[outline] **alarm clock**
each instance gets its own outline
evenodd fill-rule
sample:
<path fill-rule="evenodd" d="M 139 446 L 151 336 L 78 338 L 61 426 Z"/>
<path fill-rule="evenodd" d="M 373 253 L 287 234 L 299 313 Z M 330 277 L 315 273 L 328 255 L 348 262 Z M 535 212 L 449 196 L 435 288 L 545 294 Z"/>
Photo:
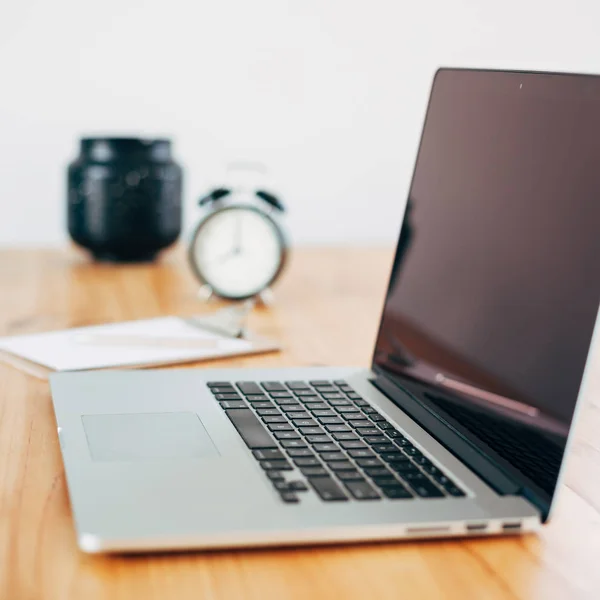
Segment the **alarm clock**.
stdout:
<path fill-rule="evenodd" d="M 262 188 L 251 188 L 243 187 L 220 187 L 212 190 L 199 200 L 199 206 L 210 209 L 208 214 L 199 223 L 193 233 L 189 249 L 189 258 L 192 269 L 202 285 L 201 296 L 207 298 L 215 294 L 220 297 L 231 300 L 241 300 L 258 296 L 265 301 L 271 287 L 283 272 L 288 252 L 288 243 L 277 217 L 285 211 L 283 205 L 278 197 Z"/>

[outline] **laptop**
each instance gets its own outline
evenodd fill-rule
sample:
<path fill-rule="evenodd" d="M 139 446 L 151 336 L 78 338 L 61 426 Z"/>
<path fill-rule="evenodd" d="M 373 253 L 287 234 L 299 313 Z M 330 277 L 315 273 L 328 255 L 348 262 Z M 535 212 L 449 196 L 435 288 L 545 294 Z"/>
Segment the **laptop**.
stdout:
<path fill-rule="evenodd" d="M 370 368 L 212 369 L 59 373 L 50 377 L 53 401 L 79 546 L 86 552 L 129 552 L 348 542 L 453 536 L 509 535 L 535 531 L 550 517 L 560 480 L 596 323 L 600 297 L 600 77 L 567 74 L 441 69 L 435 75 Z"/>

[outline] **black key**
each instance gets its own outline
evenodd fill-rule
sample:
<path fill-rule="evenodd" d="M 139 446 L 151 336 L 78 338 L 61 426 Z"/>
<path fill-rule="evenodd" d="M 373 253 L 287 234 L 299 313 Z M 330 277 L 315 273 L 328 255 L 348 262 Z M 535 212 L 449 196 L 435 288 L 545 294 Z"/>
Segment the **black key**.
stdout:
<path fill-rule="evenodd" d="M 391 473 L 386 473 L 388 474 L 384 474 L 373 476 L 371 476 L 374 483 L 379 487 L 383 487 L 391 485 L 395 485 L 398 481 Z"/>
<path fill-rule="evenodd" d="M 342 387 L 340 386 L 344 386 L 348 387 L 346 381 L 344 380 L 335 380 L 334 379 L 333 384 Z"/>
<path fill-rule="evenodd" d="M 298 420 L 311 418 L 310 414 L 306 412 L 292 412 L 294 413 L 289 413 L 289 417 L 294 423 Z"/>
<path fill-rule="evenodd" d="M 328 405 L 321 402 L 320 403 L 308 404 L 305 403 L 306 408 L 311 411 L 323 410 L 327 410 L 330 409 Z"/>
<path fill-rule="evenodd" d="M 281 406 L 281 410 L 287 413 L 290 412 L 300 412 L 306 410 L 300 404 L 296 403 L 292 404 Z"/>
<path fill-rule="evenodd" d="M 373 422 L 380 423 L 387 423 L 385 419 L 386 418 L 379 414 L 376 415 L 374 413 L 370 418 Z M 379 425 L 380 427 L 382 426 L 380 425 Z"/>
<path fill-rule="evenodd" d="M 384 421 L 385 422 L 378 422 L 377 424 L 380 429 L 384 431 L 388 431 L 394 429 L 393 425 L 389 423 Z M 373 421 L 375 416 L 376 415 L 372 415 L 371 417 Z"/>
<path fill-rule="evenodd" d="M 347 450 L 354 449 L 368 449 L 368 448 L 362 441 L 358 440 L 351 440 L 347 441 L 344 441 L 340 443 L 341 447 Z"/>
<path fill-rule="evenodd" d="M 291 448 L 286 452 L 290 457 L 295 458 L 314 457 L 314 453 L 307 448 Z"/>
<path fill-rule="evenodd" d="M 376 436 L 380 434 L 381 433 L 377 428 L 373 427 L 361 427 L 357 429 L 357 433 L 364 437 L 365 436 Z"/>
<path fill-rule="evenodd" d="M 334 392 L 324 392 L 320 390 L 320 392 L 323 398 L 325 398 L 329 401 L 330 400 L 338 400 L 343 402 L 344 403 L 339 406 L 350 405 L 350 404 L 351 403 L 346 400 L 344 395 L 338 392 L 332 391 Z M 340 404 L 335 404 L 338 405 Z"/>
<path fill-rule="evenodd" d="M 437 480 L 437 477 L 445 476 L 443 474 L 437 467 L 432 464 L 423 467 L 424 471 L 430 474 Z"/>
<path fill-rule="evenodd" d="M 335 387 L 330 385 L 328 386 L 324 386 L 317 388 L 317 390 L 321 395 L 329 393 L 339 393 L 339 390 Z"/>
<path fill-rule="evenodd" d="M 266 474 L 269 479 L 273 481 L 284 480 L 284 476 L 280 472 L 276 471 L 266 471 Z"/>
<path fill-rule="evenodd" d="M 274 398 L 273 400 L 276 404 L 280 406 L 287 405 L 297 405 L 297 403 L 294 398 Z"/>
<path fill-rule="evenodd" d="M 280 494 L 281 499 L 286 503 L 297 503 L 300 501 L 299 500 L 295 492 L 291 491 L 282 491 Z"/>
<path fill-rule="evenodd" d="M 337 432 L 332 434 L 332 436 L 335 440 L 342 441 L 357 441 L 360 439 L 353 433 L 347 433 L 343 432 L 337 433 Z"/>
<path fill-rule="evenodd" d="M 417 469 L 414 470 L 414 471 L 403 473 L 403 478 L 408 481 L 429 481 L 427 477 L 421 472 Z"/>
<path fill-rule="evenodd" d="M 293 491 L 306 491 L 308 490 L 308 486 L 302 481 L 298 480 L 299 481 L 292 481 L 288 483 L 288 488 Z"/>
<path fill-rule="evenodd" d="M 262 382 L 261 384 L 264 389 L 268 391 L 277 392 L 281 392 L 286 390 L 286 388 L 282 383 L 278 382 Z"/>
<path fill-rule="evenodd" d="M 237 382 L 236 384 L 238 388 L 244 395 L 253 394 L 263 394 L 264 392 L 258 384 L 254 382 Z"/>
<path fill-rule="evenodd" d="M 260 402 L 255 402 L 252 404 L 253 408 L 258 409 L 266 409 L 275 408 L 274 404 L 270 402 L 258 401 Z"/>
<path fill-rule="evenodd" d="M 313 415 L 320 418 L 325 417 L 334 417 L 335 413 L 331 410 L 316 410 L 312 412 Z"/>
<path fill-rule="evenodd" d="M 268 416 L 262 417 L 262 420 L 266 423 L 270 424 L 275 423 L 287 423 L 287 419 L 283 416 L 279 414 L 275 416 Z"/>
<path fill-rule="evenodd" d="M 332 386 L 330 381 L 322 380 L 314 380 L 316 381 L 311 381 L 309 382 L 312 386 L 316 388 L 321 387 L 328 387 Z"/>
<path fill-rule="evenodd" d="M 226 382 L 221 381 L 218 381 L 214 382 L 207 382 L 206 384 L 209 388 L 220 387 L 231 387 L 232 383 L 225 381 Z"/>
<path fill-rule="evenodd" d="M 411 445 L 412 446 L 405 447 L 404 450 L 405 454 L 416 458 L 422 456 L 422 454 L 418 449 Z"/>
<path fill-rule="evenodd" d="M 336 444 L 332 443 L 315 443 L 313 447 L 318 453 L 327 452 L 334 452 L 338 450 L 338 448 Z"/>
<path fill-rule="evenodd" d="M 275 479 L 277 480 L 273 480 L 273 484 L 276 490 L 281 491 L 287 491 L 290 489 L 288 484 L 285 480 L 281 479 Z"/>
<path fill-rule="evenodd" d="M 441 484 L 444 487 L 453 483 L 449 478 L 442 473 L 439 474 L 435 473 L 437 474 L 433 474 L 433 477 L 437 483 Z"/>
<path fill-rule="evenodd" d="M 322 467 L 300 467 L 300 471 L 307 477 L 329 477 L 329 472 Z"/>
<path fill-rule="evenodd" d="M 269 471 L 271 470 L 276 471 L 285 471 L 292 470 L 293 468 L 290 463 L 286 460 L 266 460 L 259 463 L 264 470 Z"/>
<path fill-rule="evenodd" d="M 355 460 L 360 467 L 366 468 L 379 467 L 384 465 L 376 458 L 360 458 Z"/>
<path fill-rule="evenodd" d="M 397 439 L 401 439 L 403 438 L 402 434 L 398 431 L 394 429 L 386 431 L 386 435 L 392 439 L 396 440 Z"/>
<path fill-rule="evenodd" d="M 312 444 L 316 444 L 331 443 L 332 440 L 326 435 L 310 435 L 306 437 L 307 441 Z"/>
<path fill-rule="evenodd" d="M 444 497 L 444 494 L 432 483 L 428 480 L 422 481 L 423 480 L 410 481 L 409 479 L 408 483 L 420 497 L 427 498 L 437 498 Z"/>
<path fill-rule="evenodd" d="M 351 432 L 351 429 L 344 425 L 328 425 L 325 427 L 327 431 L 332 433 L 337 432 Z"/>
<path fill-rule="evenodd" d="M 261 416 L 279 416 L 282 414 L 276 408 L 272 408 L 270 409 L 257 409 L 257 414 Z"/>
<path fill-rule="evenodd" d="M 336 476 L 343 481 L 366 481 L 362 475 L 356 470 L 351 471 L 349 470 L 347 471 L 342 471 L 336 472 Z"/>
<path fill-rule="evenodd" d="M 376 458 L 376 456 L 370 449 L 365 448 L 361 449 L 354 449 L 348 450 L 348 454 L 353 458 Z"/>
<path fill-rule="evenodd" d="M 344 422 L 341 418 L 337 417 L 331 417 L 326 416 L 324 417 L 318 418 L 320 422 L 325 425 L 342 425 L 345 423 Z"/>
<path fill-rule="evenodd" d="M 262 401 L 269 401 L 269 397 L 267 395 L 263 394 L 254 394 L 250 395 L 246 395 L 246 400 L 253 403 L 255 402 Z"/>
<path fill-rule="evenodd" d="M 408 457 L 396 449 L 392 451 L 380 453 L 380 458 L 387 462 L 405 462 L 410 460 Z"/>
<path fill-rule="evenodd" d="M 300 438 L 299 434 L 295 431 L 279 431 L 274 433 L 274 437 L 278 440 L 289 440 L 296 439 Z"/>
<path fill-rule="evenodd" d="M 295 397 L 295 400 L 300 402 L 305 405 L 308 410 L 313 406 L 324 403 L 322 399 L 316 396 L 302 396 L 300 397 Z"/>
<path fill-rule="evenodd" d="M 393 477 L 387 469 L 383 467 L 370 467 L 364 468 L 365 473 L 371 477 L 387 477 L 385 476 Z"/>
<path fill-rule="evenodd" d="M 325 431 L 321 428 L 317 426 L 313 427 L 301 427 L 299 430 L 302 435 L 324 435 Z"/>
<path fill-rule="evenodd" d="M 343 399 L 330 399 L 328 401 L 331 406 L 350 406 L 351 404 L 349 400 Z"/>
<path fill-rule="evenodd" d="M 356 471 L 355 467 L 350 461 L 346 460 L 337 461 L 328 463 L 328 467 L 333 471 L 337 472 L 346 471 Z"/>
<path fill-rule="evenodd" d="M 371 446 L 374 451 L 380 454 L 382 453 L 389 452 L 393 452 L 397 449 L 396 448 L 392 443 L 383 443 L 379 444 L 372 444 Z"/>
<path fill-rule="evenodd" d="M 370 404 L 366 401 L 363 399 L 354 399 L 353 401 L 356 406 L 363 407 L 367 407 L 371 408 Z"/>
<path fill-rule="evenodd" d="M 387 498 L 394 499 L 409 499 L 413 497 L 411 493 L 405 488 L 400 484 L 390 486 L 382 486 L 381 488 L 383 493 Z"/>
<path fill-rule="evenodd" d="M 293 398 L 292 394 L 286 391 L 274 391 L 269 393 L 270 397 L 275 398 Z"/>
<path fill-rule="evenodd" d="M 427 458 L 423 456 L 417 456 L 414 458 L 414 462 L 420 466 L 425 468 L 426 467 L 432 465 L 431 461 Z"/>
<path fill-rule="evenodd" d="M 242 399 L 240 395 L 236 393 L 225 393 L 223 394 L 217 394 L 216 393 L 215 398 L 220 401 L 227 400 L 242 400 Z"/>
<path fill-rule="evenodd" d="M 352 496 L 358 500 L 375 500 L 380 498 L 379 494 L 376 491 L 368 482 L 363 480 L 364 481 L 345 481 L 344 484 L 345 486 L 352 495 Z"/>
<path fill-rule="evenodd" d="M 307 445 L 303 440 L 299 439 L 295 439 L 293 440 L 284 440 L 280 443 L 284 448 L 289 449 L 307 448 Z"/>
<path fill-rule="evenodd" d="M 333 452 L 324 452 L 319 455 L 321 459 L 327 462 L 338 461 L 342 461 L 347 459 L 344 453 L 337 451 Z"/>
<path fill-rule="evenodd" d="M 254 450 L 253 453 L 254 457 L 258 460 L 274 460 L 278 459 L 285 460 L 285 457 L 281 451 L 277 449 L 264 449 L 262 450 Z"/>
<path fill-rule="evenodd" d="M 294 381 L 290 381 L 292 382 L 286 382 L 286 386 L 290 389 L 294 390 L 295 389 L 310 389 L 310 386 L 304 382 Z"/>
<path fill-rule="evenodd" d="M 269 430 L 274 432 L 287 431 L 294 431 L 293 427 L 289 424 L 287 423 L 271 423 L 267 425 L 267 426 Z"/>
<path fill-rule="evenodd" d="M 379 435 L 377 436 L 366 436 L 362 439 L 366 442 L 370 444 L 377 444 L 386 443 L 388 440 L 383 436 Z"/>
<path fill-rule="evenodd" d="M 356 419 L 352 418 L 348 420 L 348 424 L 353 427 L 356 428 L 367 428 L 372 427 L 372 423 L 369 421 L 365 419 Z M 378 434 L 382 433 L 378 431 Z"/>
<path fill-rule="evenodd" d="M 247 407 L 246 403 L 242 401 L 238 401 L 233 400 L 229 401 L 224 401 L 220 402 L 220 406 L 224 409 L 246 409 Z"/>
<path fill-rule="evenodd" d="M 354 391 L 352 387 L 345 383 L 339 383 L 341 384 L 337 384 L 340 389 L 346 393 L 354 393 Z"/>
<path fill-rule="evenodd" d="M 301 390 L 294 389 L 293 392 L 295 396 L 300 397 L 309 397 L 317 396 L 316 392 L 312 390 L 308 389 L 299 389 Z"/>
<path fill-rule="evenodd" d="M 354 392 L 348 392 L 347 394 L 349 398 L 357 400 L 359 400 L 363 398 L 358 394 Z"/>
<path fill-rule="evenodd" d="M 294 418 L 294 425 L 297 427 L 314 427 L 318 426 L 318 422 L 312 419 L 298 419 Z"/>
<path fill-rule="evenodd" d="M 338 484 L 330 477 L 309 478 L 309 482 L 323 501 L 346 501 L 347 497 L 346 496 Z"/>
<path fill-rule="evenodd" d="M 307 457 L 305 458 L 294 458 L 293 461 L 298 467 L 321 467 L 321 462 L 317 459 L 313 457 Z"/>
<path fill-rule="evenodd" d="M 267 430 L 249 408 L 240 409 L 226 410 L 225 413 L 228 417 L 246 444 L 250 449 L 277 448 L 277 445 Z"/>
<path fill-rule="evenodd" d="M 379 414 L 375 409 L 370 406 L 369 406 L 362 408 L 362 412 L 369 415 L 372 414 Z"/>
<path fill-rule="evenodd" d="M 412 445 L 407 439 L 402 436 L 398 437 L 400 438 L 394 439 L 394 443 L 399 447 L 401 448 L 408 447 L 412 447 Z"/>
<path fill-rule="evenodd" d="M 404 461 L 402 462 L 398 461 L 394 461 L 387 464 L 396 472 L 402 475 L 409 473 L 419 472 L 418 468 L 412 462 L 408 461 Z"/>
<path fill-rule="evenodd" d="M 236 390 L 231 386 L 227 386 L 229 387 L 215 387 L 211 388 L 211 392 L 214 394 L 236 394 L 237 396 Z"/>
<path fill-rule="evenodd" d="M 354 406 L 340 406 L 336 407 L 337 412 L 341 414 L 358 413 L 360 412 L 358 408 Z"/>
<path fill-rule="evenodd" d="M 462 497 L 466 495 L 465 492 L 453 484 L 445 486 L 446 493 L 447 491 L 451 496 L 456 497 Z"/>

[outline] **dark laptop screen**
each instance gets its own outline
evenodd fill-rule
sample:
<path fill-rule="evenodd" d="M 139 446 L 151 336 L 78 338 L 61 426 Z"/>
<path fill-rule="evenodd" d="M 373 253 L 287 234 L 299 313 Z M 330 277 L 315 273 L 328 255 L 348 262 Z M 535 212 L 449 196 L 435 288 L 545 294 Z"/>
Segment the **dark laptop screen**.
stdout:
<path fill-rule="evenodd" d="M 587 357 L 600 299 L 600 77 L 451 70 L 440 70 L 435 78 L 375 352 L 375 367 L 434 385 L 422 400 L 465 435 L 509 463 L 550 498 L 553 492 Z"/>

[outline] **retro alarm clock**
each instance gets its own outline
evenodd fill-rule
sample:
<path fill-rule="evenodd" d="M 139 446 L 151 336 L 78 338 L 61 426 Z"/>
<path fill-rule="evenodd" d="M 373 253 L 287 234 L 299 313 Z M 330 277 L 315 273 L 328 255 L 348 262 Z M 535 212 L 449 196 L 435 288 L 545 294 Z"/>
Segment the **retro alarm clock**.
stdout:
<path fill-rule="evenodd" d="M 225 186 L 214 188 L 199 200 L 199 205 L 209 211 L 194 230 L 189 250 L 189 259 L 192 268 L 201 285 L 200 296 L 206 299 L 214 295 L 231 300 L 241 300 L 257 297 L 267 304 L 270 298 L 270 289 L 283 271 L 288 253 L 288 243 L 279 220 L 285 209 L 280 199 L 253 178 L 240 181 Z M 236 171 L 248 171 L 247 165 L 232 167 Z M 252 170 L 263 176 L 263 171 L 252 166 Z"/>

